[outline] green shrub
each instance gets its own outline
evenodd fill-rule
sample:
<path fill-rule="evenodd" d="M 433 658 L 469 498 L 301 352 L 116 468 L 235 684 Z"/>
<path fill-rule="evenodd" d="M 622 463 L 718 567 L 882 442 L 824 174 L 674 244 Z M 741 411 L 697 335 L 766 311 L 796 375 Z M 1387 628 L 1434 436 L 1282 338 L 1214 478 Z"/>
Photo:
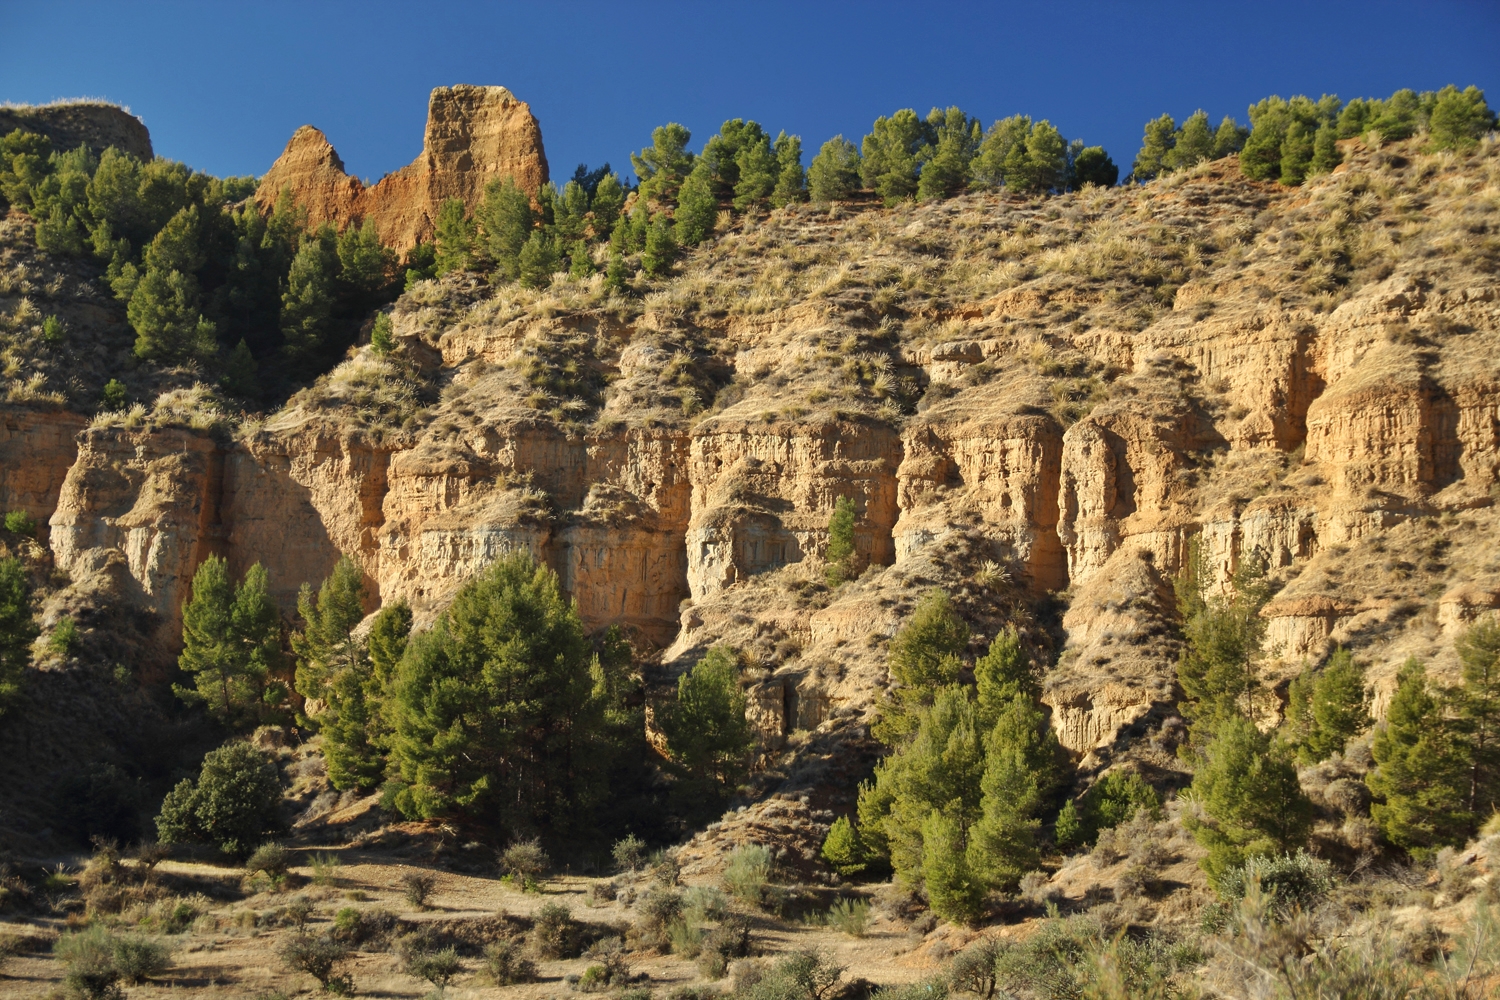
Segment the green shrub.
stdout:
<path fill-rule="evenodd" d="M 667 939 L 672 953 L 688 959 L 695 959 L 700 954 L 704 934 L 701 928 L 687 920 L 677 920 L 667 926 Z"/>
<path fill-rule="evenodd" d="M 647 847 L 644 841 L 631 834 L 615 843 L 612 849 L 612 857 L 618 871 L 627 871 L 633 873 L 639 870 L 645 862 L 647 854 Z"/>
<path fill-rule="evenodd" d="M 1258 886 L 1259 890 L 1274 897 L 1278 908 L 1284 910 L 1295 908 L 1306 910 L 1331 892 L 1335 884 L 1330 863 L 1300 850 L 1292 855 L 1253 857 L 1240 866 L 1229 869 L 1219 878 L 1217 887 L 1221 898 L 1227 901 L 1243 900 L 1250 885 Z"/>
<path fill-rule="evenodd" d="M 392 332 L 392 322 L 390 314 L 385 312 L 381 312 L 376 315 L 372 328 L 371 337 L 371 347 L 374 353 L 380 356 L 389 355 L 395 348 L 395 343 Z"/>
<path fill-rule="evenodd" d="M 861 160 L 857 146 L 840 135 L 825 142 L 811 162 L 807 172 L 807 180 L 809 193 L 813 201 L 821 204 L 848 199 L 859 189 Z"/>
<path fill-rule="evenodd" d="M 743 1000 L 826 1000 L 834 994 L 844 971 L 843 967 L 833 964 L 829 957 L 805 950 L 785 956 L 766 971 L 760 980 L 743 991 Z"/>
<path fill-rule="evenodd" d="M 426 909 L 428 900 L 436 886 L 436 876 L 430 872 L 414 871 L 409 871 L 402 874 L 398 880 L 405 899 L 409 904 L 419 909 Z"/>
<path fill-rule="evenodd" d="M 445 990 L 449 982 L 462 971 L 462 964 L 454 948 L 450 947 L 440 951 L 417 953 L 408 959 L 405 966 L 406 972 L 413 977 L 426 980 L 440 991 Z"/>
<path fill-rule="evenodd" d="M 537 839 L 533 838 L 528 840 L 518 841 L 512 844 L 503 851 L 500 858 L 500 866 L 504 875 L 509 876 L 523 889 L 534 890 L 539 887 L 539 879 L 550 868 L 550 860 Z"/>
<path fill-rule="evenodd" d="M 47 640 L 48 647 L 51 652 L 58 655 L 66 655 L 73 651 L 79 640 L 79 634 L 73 618 L 65 615 L 59 618 Z"/>
<path fill-rule="evenodd" d="M 863 845 L 859 837 L 859 832 L 849 817 L 839 817 L 832 825 L 819 854 L 838 873 L 845 876 L 852 876 L 864 871 L 867 866 Z"/>
<path fill-rule="evenodd" d="M 36 522 L 24 510 L 13 510 L 5 514 L 4 519 L 5 529 L 10 533 L 25 537 L 31 537 L 35 535 L 36 529 Z"/>
<path fill-rule="evenodd" d="M 233 742 L 206 754 L 197 783 L 185 778 L 165 799 L 156 821 L 160 842 L 167 844 L 194 841 L 212 842 L 229 855 L 247 856 L 253 845 L 282 830 L 279 816 L 280 784 L 276 769 L 267 756 L 245 742 Z"/>
<path fill-rule="evenodd" d="M 548 903 L 539 908 L 533 916 L 533 927 L 530 944 L 539 957 L 550 959 L 575 958 L 581 947 L 581 927 L 572 917 L 568 907 L 558 903 Z"/>
<path fill-rule="evenodd" d="M 865 936 L 870 913 L 870 903 L 861 899 L 844 899 L 836 902 L 830 907 L 827 916 L 828 924 L 838 930 L 852 937 L 861 938 Z"/>
<path fill-rule="evenodd" d="M 763 846 L 751 844 L 738 847 L 732 853 L 722 876 L 725 889 L 734 897 L 747 905 L 759 907 L 763 902 L 765 891 L 773 869 L 773 860 L 769 849 Z"/>
<path fill-rule="evenodd" d="M 532 961 L 524 957 L 514 942 L 508 941 L 497 941 L 485 948 L 483 968 L 488 980 L 497 986 L 506 986 L 534 981 L 537 977 L 537 969 Z"/>
<path fill-rule="evenodd" d="M 289 870 L 292 861 L 290 852 L 280 844 L 272 842 L 264 844 L 254 850 L 245 863 L 245 870 L 247 877 L 262 873 L 277 882 L 285 877 Z"/>
<path fill-rule="evenodd" d="M 1000 947 L 993 939 L 982 939 L 956 955 L 950 966 L 948 984 L 952 991 L 974 994 L 986 1000 L 993 996 L 996 986 L 995 966 Z"/>
<path fill-rule="evenodd" d="M 141 936 L 126 936 L 116 940 L 114 944 L 114 962 L 122 980 L 128 983 L 139 984 L 150 978 L 160 975 L 171 967 L 171 950 L 166 944 L 158 940 Z"/>
<path fill-rule="evenodd" d="M 82 931 L 63 934 L 52 950 L 65 967 L 64 982 L 70 992 L 90 1000 L 122 1000 L 124 994 L 118 984 L 123 975 L 116 961 L 116 938 L 102 926 L 97 925 Z"/>
<path fill-rule="evenodd" d="M 1056 830 L 1057 843 L 1066 848 L 1090 845 L 1095 841 L 1100 831 L 1113 828 L 1131 819 L 1143 810 L 1153 817 L 1159 816 L 1161 804 L 1159 794 L 1134 771 L 1113 770 L 1101 777 L 1081 798 L 1077 807 L 1071 800 L 1059 814 Z"/>
<path fill-rule="evenodd" d="M 825 576 L 830 586 L 837 587 L 855 574 L 855 547 L 854 543 L 855 507 L 853 499 L 840 496 L 830 517 L 828 529 L 829 540 L 825 553 Z"/>
<path fill-rule="evenodd" d="M 719 889 L 709 886 L 694 886 L 687 889 L 683 895 L 682 912 L 688 920 L 696 922 L 721 922 L 730 915 L 729 901 Z"/>
<path fill-rule="evenodd" d="M 697 958 L 699 971 L 707 978 L 715 980 L 723 978 L 727 973 L 729 965 L 734 959 L 747 956 L 750 952 L 750 926 L 748 921 L 742 918 L 729 918 L 703 936 Z"/>
<path fill-rule="evenodd" d="M 278 955 L 288 968 L 311 975 L 325 992 L 341 996 L 352 995 L 354 987 L 352 975 L 337 971 L 349 958 L 349 950 L 341 943 L 328 936 L 314 937 L 300 932 L 285 941 L 278 950 Z"/>

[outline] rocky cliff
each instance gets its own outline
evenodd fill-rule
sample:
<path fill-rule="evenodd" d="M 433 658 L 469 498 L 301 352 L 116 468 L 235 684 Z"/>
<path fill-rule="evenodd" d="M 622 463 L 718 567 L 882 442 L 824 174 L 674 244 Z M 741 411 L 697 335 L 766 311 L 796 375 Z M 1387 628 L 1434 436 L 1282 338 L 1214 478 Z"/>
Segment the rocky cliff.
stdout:
<path fill-rule="evenodd" d="M 59 102 L 35 106 L 13 105 L 0 107 L 0 136 L 19 128 L 48 136 L 57 150 L 68 150 L 87 144 L 96 154 L 113 145 L 145 162 L 152 159 L 153 151 L 149 133 L 143 122 L 123 107 L 98 101 L 80 100 Z"/>
<path fill-rule="evenodd" d="M 718 641 L 746 653 L 753 715 L 768 750 L 762 788 L 835 797 L 853 787 L 845 766 L 869 756 L 863 725 L 888 683 L 883 651 L 925 589 L 945 586 L 974 626 L 976 652 L 1007 622 L 1018 624 L 1045 673 L 1045 695 L 1064 745 L 1094 764 L 1126 752 L 1172 768 L 1177 621 L 1172 584 L 1195 537 L 1220 587 L 1251 552 L 1267 561 L 1278 594 L 1266 609 L 1272 689 L 1342 642 L 1367 662 L 1381 712 L 1397 665 L 1411 654 L 1449 672 L 1453 632 L 1500 601 L 1495 498 L 1500 487 L 1500 148 L 1427 156 L 1411 145 L 1371 150 L 1353 141 L 1339 171 L 1292 191 L 1245 180 L 1231 158 L 1140 186 L 1024 201 L 980 193 L 937 204 L 854 211 L 791 207 L 723 234 L 638 298 L 606 293 L 599 276 L 532 291 L 456 274 L 414 287 L 392 309 L 399 351 L 382 359 L 363 348 L 281 410 L 232 432 L 195 430 L 158 408 L 141 423 L 103 414 L 89 429 L 60 408 L 8 407 L 0 424 L 0 503 L 49 517 L 57 566 L 81 580 L 123 565 L 122 599 L 154 615 L 169 638 L 194 567 L 208 552 L 226 553 L 236 573 L 260 560 L 289 615 L 298 586 L 321 579 L 342 552 L 361 561 L 374 603 L 406 598 L 428 622 L 463 581 L 502 552 L 524 548 L 556 568 L 591 628 L 620 622 L 664 677 L 684 668 Z M 821 574 L 828 518 L 840 497 L 856 502 L 859 579 L 832 590 Z M 463 107 L 496 107 L 533 129 L 526 107 L 488 91 Z M 430 124 L 425 190 L 438 192 L 438 129 Z M 375 193 L 349 186 L 348 212 Z M 433 95 L 444 116 L 458 90 Z"/>
<path fill-rule="evenodd" d="M 432 238 L 439 205 L 448 198 L 460 198 L 472 209 L 491 180 L 509 177 L 533 196 L 549 177 L 539 124 L 528 106 L 503 87 L 461 86 L 435 88 L 431 94 L 422 152 L 412 163 L 368 187 L 345 172 L 343 163 L 323 132 L 308 124 L 293 133 L 286 149 L 262 178 L 255 199 L 267 211 L 287 189 L 298 204 L 307 209 L 311 224 L 331 223 L 337 228 L 371 217 L 384 243 L 403 251 Z"/>

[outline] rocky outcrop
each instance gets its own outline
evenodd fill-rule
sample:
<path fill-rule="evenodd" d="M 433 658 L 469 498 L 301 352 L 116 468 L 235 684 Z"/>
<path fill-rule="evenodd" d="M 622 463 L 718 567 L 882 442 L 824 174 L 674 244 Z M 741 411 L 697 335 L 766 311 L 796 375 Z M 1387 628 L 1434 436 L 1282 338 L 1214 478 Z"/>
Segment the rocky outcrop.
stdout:
<path fill-rule="evenodd" d="M 109 147 L 115 147 L 143 161 L 150 161 L 154 156 L 149 132 L 143 122 L 124 108 L 99 101 L 63 101 L 45 105 L 0 107 L 0 136 L 19 128 L 47 136 L 57 150 L 70 150 L 85 144 L 97 154 Z"/>
<path fill-rule="evenodd" d="M 59 410 L 34 410 L 27 408 L 7 408 L 0 412 L 0 508 L 6 512 L 23 511 L 35 522 L 46 525 L 56 510 L 65 480 L 76 459 L 78 450 L 75 437 L 88 423 L 82 416 Z"/>
<path fill-rule="evenodd" d="M 285 190 L 306 210 L 311 224 L 332 223 L 337 229 L 366 218 L 372 219 L 384 243 L 403 251 L 432 238 L 439 207 L 445 199 L 459 198 L 472 210 L 490 181 L 509 177 L 533 197 L 549 177 L 539 124 L 527 106 L 502 87 L 460 85 L 432 90 L 422 152 L 416 160 L 368 188 L 357 178 L 347 174 L 340 158 L 322 131 L 307 124 L 297 130 L 281 155 L 263 177 L 256 194 L 257 203 L 268 212 Z"/>

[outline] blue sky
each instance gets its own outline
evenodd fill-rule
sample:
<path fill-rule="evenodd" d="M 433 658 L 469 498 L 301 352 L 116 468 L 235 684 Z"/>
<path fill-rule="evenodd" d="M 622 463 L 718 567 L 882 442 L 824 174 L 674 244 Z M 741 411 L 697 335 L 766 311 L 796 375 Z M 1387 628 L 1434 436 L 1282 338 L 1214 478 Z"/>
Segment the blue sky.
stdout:
<path fill-rule="evenodd" d="M 858 140 L 880 113 L 955 104 L 988 122 L 1016 112 L 1052 120 L 1066 136 L 1103 144 L 1126 171 L 1146 120 L 1166 111 L 1180 118 L 1199 108 L 1244 120 L 1247 104 L 1270 93 L 1382 97 L 1401 86 L 1479 85 L 1500 105 L 1500 0 L 1332 3 L 1238 2 L 892 3 L 626 3 L 331 3 L 70 3 L 63 0 L 0 0 L 0 100 L 35 102 L 80 95 L 105 97 L 129 105 L 150 127 L 157 153 L 218 174 L 262 174 L 297 126 L 309 122 L 326 131 L 352 173 L 372 179 L 406 164 L 419 153 L 428 91 L 452 83 L 503 84 L 529 103 L 540 120 L 553 176 L 563 180 L 580 161 L 629 169 L 629 153 L 647 143 L 652 126 L 676 120 L 693 130 L 695 149 L 727 117 L 744 117 L 803 136 L 807 157 L 836 132 Z"/>

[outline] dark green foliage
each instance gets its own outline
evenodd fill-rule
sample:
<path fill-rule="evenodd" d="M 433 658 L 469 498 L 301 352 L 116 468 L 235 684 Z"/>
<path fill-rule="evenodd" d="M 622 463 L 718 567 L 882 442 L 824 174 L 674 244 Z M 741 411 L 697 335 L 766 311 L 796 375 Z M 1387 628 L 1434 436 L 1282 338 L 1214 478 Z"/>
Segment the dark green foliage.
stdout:
<path fill-rule="evenodd" d="M 1286 185 L 1299 184 L 1314 172 L 1315 136 L 1322 127 L 1331 126 L 1325 145 L 1337 135 L 1341 103 L 1337 97 L 1325 95 L 1316 102 L 1299 95 L 1289 101 L 1273 96 L 1249 107 L 1252 129 L 1241 152 L 1241 166 L 1246 176 L 1261 180 L 1277 180 Z M 1332 154 L 1326 150 L 1320 162 L 1327 164 Z"/>
<path fill-rule="evenodd" d="M 366 647 L 352 634 L 364 616 L 363 570 L 348 556 L 342 557 L 321 586 L 316 601 L 306 583 L 299 594 L 298 609 L 305 628 L 292 636 L 292 646 L 297 656 L 296 689 L 304 698 L 322 701 L 324 708 L 314 721 L 323 734 L 330 782 L 338 789 L 375 787 L 384 771 L 383 758 L 371 740 L 380 732 L 377 723 L 380 691 Z"/>
<path fill-rule="evenodd" d="M 623 872 L 627 871 L 633 873 L 639 870 L 645 863 L 647 854 L 645 842 L 632 834 L 616 842 L 612 848 L 611 855 L 617 869 Z"/>
<path fill-rule="evenodd" d="M 861 162 L 858 150 L 853 143 L 839 135 L 825 142 L 811 162 L 807 174 L 809 194 L 812 200 L 820 204 L 847 199 L 857 191 L 860 183 Z"/>
<path fill-rule="evenodd" d="M 174 685 L 174 691 L 185 701 L 203 703 L 217 720 L 227 724 L 253 723 L 269 717 L 285 695 L 285 687 L 274 679 L 282 667 L 280 614 L 268 592 L 268 574 L 259 563 L 252 566 L 238 586 L 231 586 L 226 561 L 211 554 L 195 572 L 191 598 L 183 608 L 183 651 L 178 658 L 179 667 L 193 679 L 193 688 Z"/>
<path fill-rule="evenodd" d="M 404 290 L 409 291 L 417 282 L 435 277 L 436 271 L 436 248 L 434 243 L 424 242 L 418 244 L 410 250 L 402 265 L 404 275 L 403 284 Z"/>
<path fill-rule="evenodd" d="M 255 849 L 245 861 L 245 872 L 247 876 L 263 874 L 274 880 L 284 877 L 289 870 L 291 863 L 291 855 L 284 846 L 273 842 L 264 844 Z"/>
<path fill-rule="evenodd" d="M 738 654 L 727 646 L 715 646 L 688 672 L 679 677 L 676 700 L 662 707 L 661 724 L 671 758 L 691 779 L 694 794 L 717 800 L 734 790 L 748 774 L 749 755 L 755 737 L 745 717 L 746 699 L 740 686 Z"/>
<path fill-rule="evenodd" d="M 1072 162 L 1072 187 L 1080 188 L 1087 184 L 1110 188 L 1117 183 L 1119 176 L 1119 169 L 1101 146 L 1090 146 L 1079 150 Z"/>
<path fill-rule="evenodd" d="M 1309 170 L 1312 175 L 1327 174 L 1342 162 L 1342 155 L 1336 146 L 1337 132 L 1336 125 L 1330 121 L 1325 121 L 1318 127 L 1313 140 L 1313 152 Z"/>
<path fill-rule="evenodd" d="M 708 158 L 700 158 L 680 188 L 675 214 L 672 234 L 677 244 L 685 246 L 694 246 L 707 237 L 713 230 L 718 209 L 718 203 L 713 192 L 713 179 Z M 654 268 L 648 265 L 648 273 L 654 273 Z M 648 252 L 650 252 L 650 240 L 648 236 Z"/>
<path fill-rule="evenodd" d="M 379 312 L 375 317 L 371 332 L 371 348 L 376 355 L 383 356 L 390 354 L 395 349 L 395 343 L 392 331 L 392 322 L 390 314 L 386 312 Z"/>
<path fill-rule="evenodd" d="M 828 531 L 829 539 L 825 554 L 825 575 L 830 585 L 837 587 L 855 574 L 855 547 L 854 543 L 855 505 L 851 498 L 840 496 L 830 517 Z"/>
<path fill-rule="evenodd" d="M 3 521 L 5 530 L 10 533 L 21 537 L 30 538 L 36 536 L 37 522 L 24 510 L 13 510 L 6 513 Z"/>
<path fill-rule="evenodd" d="M 140 783 L 114 764 L 96 763 L 70 777 L 59 786 L 56 793 L 58 826 L 73 842 L 81 846 L 87 845 L 96 837 L 122 842 L 129 842 L 139 837 L 142 799 Z"/>
<path fill-rule="evenodd" d="M 1169 168 L 1169 157 L 1175 144 L 1176 128 L 1175 120 L 1168 113 L 1147 123 L 1143 139 L 1143 144 L 1133 163 L 1132 175 L 1137 182 L 1152 179 Z"/>
<path fill-rule="evenodd" d="M 1462 685 L 1453 695 L 1455 726 L 1465 750 L 1468 764 L 1468 783 L 1467 808 L 1475 818 L 1492 813 L 1500 796 L 1500 622 L 1490 615 L 1462 633 L 1454 643 L 1462 668 Z"/>
<path fill-rule="evenodd" d="M 595 272 L 592 259 L 586 243 L 582 240 L 578 240 L 573 243 L 569 256 L 569 265 L 568 272 L 570 277 L 576 280 L 584 280 L 592 276 Z"/>
<path fill-rule="evenodd" d="M 1225 116 L 1215 132 L 1212 156 L 1215 159 L 1238 153 L 1243 147 L 1250 130 L 1240 126 L 1231 116 Z"/>
<path fill-rule="evenodd" d="M 1021 695 L 1031 698 L 1039 698 L 1041 693 L 1038 681 L 1023 647 L 1017 629 L 1012 625 L 998 633 L 984 656 L 975 661 L 974 670 L 979 715 L 982 727 L 991 727 L 1016 696 Z"/>
<path fill-rule="evenodd" d="M 113 411 L 123 410 L 129 402 L 127 387 L 117 379 L 111 378 L 106 384 L 101 394 L 101 409 Z"/>
<path fill-rule="evenodd" d="M 167 844 L 194 841 L 213 843 L 229 855 L 245 856 L 257 845 L 280 832 L 282 825 L 279 817 L 280 785 L 275 765 L 263 754 L 245 742 L 233 742 L 206 754 L 198 780 L 183 779 L 166 798 L 156 821 L 160 841 Z"/>
<path fill-rule="evenodd" d="M 757 124 L 752 122 L 756 134 L 747 137 L 734 157 L 738 175 L 733 187 L 733 206 L 741 211 L 763 205 L 775 190 L 781 166 L 773 150 L 769 136 L 764 133 Z"/>
<path fill-rule="evenodd" d="M 899 686 L 883 705 L 873 730 L 874 735 L 891 746 L 897 745 L 912 732 L 916 721 L 913 712 L 922 705 L 931 705 L 937 690 L 955 682 L 961 669 L 960 654 L 966 649 L 969 638 L 969 627 L 956 612 L 947 593 L 938 588 L 926 593 L 891 644 L 888 659 L 889 672 Z"/>
<path fill-rule="evenodd" d="M 1213 885 L 1232 868 L 1245 864 L 1246 858 L 1290 852 L 1304 846 L 1312 822 L 1312 807 L 1301 791 L 1289 753 L 1244 717 L 1229 715 L 1219 722 L 1198 763 L 1192 787 L 1193 800 L 1202 808 L 1201 816 L 1188 817 L 1187 826 L 1209 853 L 1202 864 Z"/>
<path fill-rule="evenodd" d="M 30 604 L 30 587 L 21 563 L 15 558 L 0 559 L 0 713 L 8 701 L 18 691 L 24 672 L 30 661 L 30 646 L 39 631 L 33 619 Z M 11 528 L 11 516 L 7 515 L 7 528 Z"/>
<path fill-rule="evenodd" d="M 930 141 L 929 131 L 924 121 L 911 109 L 901 109 L 889 117 L 880 117 L 874 123 L 872 132 L 862 140 L 860 168 L 864 186 L 875 190 L 887 205 L 892 205 L 916 194 L 921 164 L 917 154 Z"/>
<path fill-rule="evenodd" d="M 553 238 L 548 234 L 541 231 L 533 231 L 522 248 L 517 261 L 517 277 L 522 287 L 535 288 L 543 288 L 550 285 L 551 278 L 558 266 L 558 252 Z"/>
<path fill-rule="evenodd" d="M 416 978 L 425 979 L 440 991 L 444 990 L 450 981 L 462 971 L 462 964 L 455 949 L 451 946 L 445 949 L 429 952 L 419 952 L 411 956 L 406 963 L 406 972 Z"/>
<path fill-rule="evenodd" d="M 338 238 L 336 244 L 340 279 L 348 285 L 354 295 L 366 300 L 375 301 L 390 281 L 396 265 L 395 254 L 381 243 L 372 217 L 367 216 L 359 226 L 349 225 Z"/>
<path fill-rule="evenodd" d="M 605 237 L 611 234 L 616 222 L 619 218 L 626 198 L 626 192 L 617 175 L 607 171 L 601 178 L 591 197 L 591 209 L 593 216 L 593 231 L 596 239 Z"/>
<path fill-rule="evenodd" d="M 652 130 L 652 145 L 631 156 L 632 164 L 640 181 L 639 196 L 643 201 L 653 201 L 662 207 L 675 203 L 678 191 L 694 164 L 694 155 L 685 148 L 692 137 L 690 131 L 680 124 L 670 123 Z"/>
<path fill-rule="evenodd" d="M 618 225 L 610 239 L 609 256 L 605 274 L 605 287 L 609 290 L 622 293 L 626 290 L 629 273 L 625 260 L 624 246 L 627 241 L 627 225 Z"/>
<path fill-rule="evenodd" d="M 493 181 L 486 186 L 484 199 L 475 214 L 481 233 L 480 239 L 485 253 L 500 275 L 513 281 L 521 275 L 521 255 L 534 231 L 536 220 L 529 197 L 516 184 L 512 177 Z"/>
<path fill-rule="evenodd" d="M 1200 109 L 1186 119 L 1176 130 L 1171 148 L 1164 159 L 1163 166 L 1168 170 L 1181 170 L 1212 158 L 1214 138 L 1209 128 L 1207 112 Z"/>
<path fill-rule="evenodd" d="M 1355 663 L 1349 651 L 1340 647 L 1321 670 L 1300 674 L 1290 686 L 1286 716 L 1289 743 L 1295 748 L 1299 762 L 1307 764 L 1323 760 L 1343 750 L 1349 739 L 1364 731 L 1372 723 L 1367 711 L 1367 696 L 1364 686 L 1364 668 Z"/>
<path fill-rule="evenodd" d="M 837 994 L 844 967 L 833 964 L 829 958 L 810 951 L 803 951 L 779 958 L 753 985 L 736 994 L 742 1000 L 832 1000 Z M 945 1000 L 940 996 L 932 996 L 930 1000 Z"/>
<path fill-rule="evenodd" d="M 1033 123 L 1029 116 L 1013 116 L 994 123 L 985 135 L 972 166 L 975 183 L 992 187 L 1002 186 L 1018 194 L 1033 194 L 1061 188 L 1066 180 L 1067 146 L 1058 130 L 1045 120 Z"/>
<path fill-rule="evenodd" d="M 331 226 L 325 225 L 318 230 L 303 236 L 288 272 L 286 290 L 282 295 L 281 326 L 287 352 L 295 359 L 306 362 L 320 355 L 332 345 L 330 325 L 335 305 L 335 283 L 339 273 L 338 240 Z"/>
<path fill-rule="evenodd" d="M 678 245 L 673 233 L 672 225 L 665 214 L 656 214 L 652 219 L 644 237 L 644 246 L 641 253 L 641 264 L 647 276 L 658 277 L 667 274 L 678 253 Z"/>
<path fill-rule="evenodd" d="M 773 148 L 777 165 L 776 181 L 770 197 L 773 206 L 780 207 L 807 200 L 808 195 L 805 172 L 801 162 L 802 152 L 800 136 L 787 136 L 781 131 L 775 141 Z"/>
<path fill-rule="evenodd" d="M 468 216 L 464 202 L 457 198 L 448 198 L 441 203 L 435 225 L 435 243 L 434 276 L 440 276 L 454 270 L 468 270 L 475 264 L 476 221 Z"/>
<path fill-rule="evenodd" d="M 623 738 L 607 693 L 616 685 L 593 656 L 576 609 L 563 599 L 557 575 L 523 553 L 502 559 L 465 585 L 432 629 L 411 637 L 386 696 L 384 716 L 391 727 L 390 758 L 401 779 L 394 803 L 409 817 L 460 815 L 483 819 L 501 830 L 536 830 L 562 834 L 581 833 L 591 827 L 591 812 L 604 799 L 611 758 Z"/>
<path fill-rule="evenodd" d="M 979 121 L 968 116 L 957 107 L 951 107 L 944 111 L 934 107 L 926 118 L 929 142 L 920 152 L 922 162 L 917 194 L 921 200 L 930 200 L 950 196 L 961 192 L 967 188 L 971 179 L 970 166 L 979 149 L 983 136 Z"/>
<path fill-rule="evenodd" d="M 201 301 L 197 282 L 191 274 L 148 268 L 131 293 L 126 315 L 137 334 L 135 354 L 142 359 L 169 362 L 211 356 L 214 343 L 214 326 L 201 315 L 200 308 Z"/>
<path fill-rule="evenodd" d="M 1384 723 L 1376 729 L 1371 749 L 1377 768 L 1365 778 L 1375 799 L 1370 814 L 1389 842 L 1419 855 L 1429 853 L 1442 846 L 1462 843 L 1472 827 L 1474 818 L 1467 809 L 1469 787 L 1465 749 L 1445 717 L 1442 692 L 1430 689 L 1424 665 L 1412 658 L 1403 666 Z"/>
<path fill-rule="evenodd" d="M 864 847 L 856 827 L 849 817 L 845 816 L 834 821 L 819 854 L 828 865 L 841 875 L 850 876 L 860 873 L 867 867 Z"/>
<path fill-rule="evenodd" d="M 1083 846 L 1093 843 L 1099 832 L 1129 821 L 1142 809 L 1154 816 L 1160 812 L 1161 801 L 1156 791 L 1136 772 L 1118 769 L 1106 773 L 1088 789 L 1075 806 L 1071 800 L 1059 815 L 1056 833 L 1058 844 L 1070 847 Z M 1066 825 L 1062 817 L 1065 813 L 1068 817 Z"/>
<path fill-rule="evenodd" d="M 254 399 L 259 395 L 258 366 L 245 340 L 241 339 L 225 359 L 223 367 L 224 373 L 220 380 L 221 387 L 227 392 L 242 399 Z"/>
<path fill-rule="evenodd" d="M 1175 582 L 1187 646 L 1178 663 L 1178 680 L 1186 697 L 1179 707 L 1193 725 L 1195 741 L 1212 730 L 1219 720 L 1230 716 L 1253 717 L 1259 684 L 1257 672 L 1265 623 L 1259 612 L 1269 599 L 1263 560 L 1251 553 L 1242 558 L 1229 595 L 1206 594 L 1205 567 L 1198 538 L 1192 539 L 1182 575 Z"/>
<path fill-rule="evenodd" d="M 1435 150 L 1453 149 L 1460 150 L 1474 146 L 1485 133 L 1495 128 L 1496 116 L 1488 107 L 1483 92 L 1471 85 L 1461 92 L 1450 84 L 1437 93 L 1429 118 L 1429 146 Z"/>

